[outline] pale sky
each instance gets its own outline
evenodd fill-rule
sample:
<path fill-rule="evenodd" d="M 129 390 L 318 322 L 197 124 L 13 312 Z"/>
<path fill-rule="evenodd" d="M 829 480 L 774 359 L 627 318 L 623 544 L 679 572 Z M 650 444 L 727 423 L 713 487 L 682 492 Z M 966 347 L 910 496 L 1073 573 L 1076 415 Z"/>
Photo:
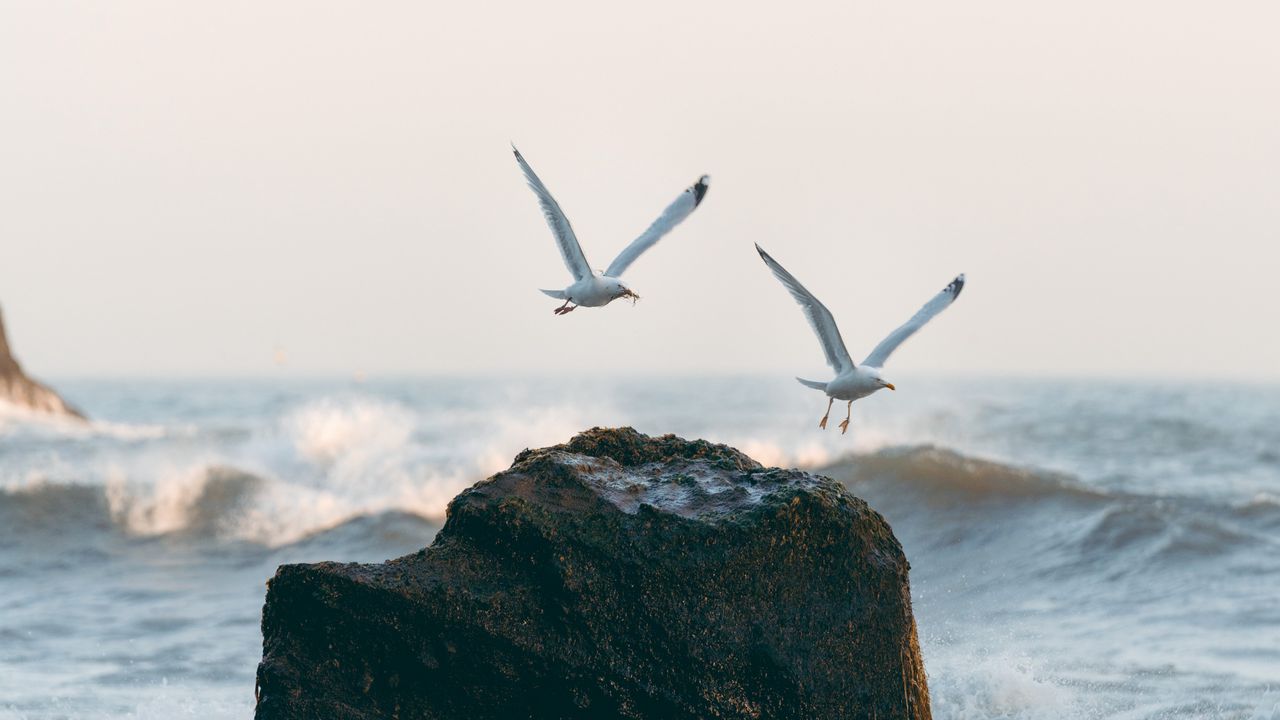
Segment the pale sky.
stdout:
<path fill-rule="evenodd" d="M 752 250 L 758 241 L 831 308 L 856 359 L 962 270 L 970 280 L 960 300 L 893 356 L 890 372 L 1280 378 L 1280 201 L 1280 5 L 1273 2 L 1083 1 L 606 3 L 0 2 L 0 297 L 19 359 L 37 376 L 162 376 L 563 371 L 776 372 L 825 378 L 821 352 L 797 308 Z M 642 300 L 556 317 L 537 287 L 562 288 L 570 279 L 509 151 L 514 140 L 567 212 L 593 265 L 601 268 L 702 172 L 714 178 L 706 200 L 693 216 L 626 273 Z"/>

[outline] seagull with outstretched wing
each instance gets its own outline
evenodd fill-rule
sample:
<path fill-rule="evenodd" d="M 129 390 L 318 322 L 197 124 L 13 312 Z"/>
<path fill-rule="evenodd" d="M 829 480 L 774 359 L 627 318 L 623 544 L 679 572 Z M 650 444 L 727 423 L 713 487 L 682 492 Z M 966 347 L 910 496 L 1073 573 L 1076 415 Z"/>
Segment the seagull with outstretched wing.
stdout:
<path fill-rule="evenodd" d="M 573 311 L 577 306 L 598 307 L 603 306 L 622 296 L 638 300 L 639 296 L 620 280 L 621 274 L 641 255 L 692 213 L 704 199 L 709 185 L 709 176 L 704 175 L 693 185 L 688 188 L 638 237 L 620 253 L 603 273 L 592 272 L 569 221 L 553 197 L 517 149 L 513 147 L 514 154 L 528 184 L 537 197 L 544 217 L 556 240 L 566 266 L 573 278 L 573 283 L 562 290 L 542 290 L 543 294 L 566 301 L 554 311 L 557 316 Z"/>
<path fill-rule="evenodd" d="M 852 402 L 884 388 L 895 390 L 895 386 L 882 377 L 882 367 L 890 355 L 906 340 L 937 315 L 951 305 L 959 295 L 965 284 L 965 274 L 959 275 L 929 301 L 910 319 L 883 339 L 858 366 L 853 363 L 830 311 L 811 293 L 757 244 L 756 248 L 764 262 L 802 308 L 807 320 L 817 335 L 825 353 L 827 362 L 837 374 L 829 383 L 796 378 L 804 386 L 824 391 L 829 398 L 827 410 L 819 424 L 819 428 L 826 428 L 831 407 L 835 399 L 847 401 L 847 418 L 839 424 L 843 435 L 847 430 L 850 422 Z"/>

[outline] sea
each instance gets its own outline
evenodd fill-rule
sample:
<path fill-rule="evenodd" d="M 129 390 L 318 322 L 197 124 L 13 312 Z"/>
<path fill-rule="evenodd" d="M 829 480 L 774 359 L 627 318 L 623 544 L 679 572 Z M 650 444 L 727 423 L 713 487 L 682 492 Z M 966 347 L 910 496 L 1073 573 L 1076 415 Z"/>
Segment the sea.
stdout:
<path fill-rule="evenodd" d="M 502 468 L 522 449 L 564 442 L 586 427 L 630 425 L 648 434 L 671 433 L 731 444 L 767 465 L 802 467 L 839 479 L 887 518 L 911 562 L 912 596 L 936 719 L 1053 718 L 1280 720 L 1280 386 L 1234 383 L 916 377 L 894 376 L 897 388 L 854 403 L 850 433 L 839 433 L 844 406 L 838 402 L 827 430 L 817 428 L 826 398 L 784 376 L 628 377 L 438 377 L 411 379 L 63 380 L 58 390 L 95 419 L 87 425 L 0 409 L 0 720 L 72 718 L 251 718 L 265 584 L 279 564 L 327 560 L 379 562 L 429 545 L 454 494 Z"/>

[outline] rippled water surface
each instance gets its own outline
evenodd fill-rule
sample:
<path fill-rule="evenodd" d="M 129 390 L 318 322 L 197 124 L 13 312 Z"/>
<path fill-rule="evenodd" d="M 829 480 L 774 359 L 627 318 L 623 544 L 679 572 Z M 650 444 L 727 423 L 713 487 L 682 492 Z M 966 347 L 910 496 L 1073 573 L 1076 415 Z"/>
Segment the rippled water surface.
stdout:
<path fill-rule="evenodd" d="M 428 544 L 455 492 L 501 468 L 522 448 L 558 443 L 590 425 L 632 425 L 647 433 L 673 432 L 733 444 L 767 464 L 808 465 L 845 482 L 888 518 L 910 558 L 915 606 L 937 718 L 1161 718 L 1280 719 L 1280 388 L 1242 385 L 1200 389 L 1151 384 L 913 379 L 855 405 L 851 435 L 816 429 L 822 397 L 784 378 L 525 380 L 441 379 L 374 382 L 63 382 L 59 389 L 96 419 L 91 426 L 39 421 L 0 409 L 0 718 L 249 718 L 264 584 L 279 563 L 330 560 L 381 561 Z"/>

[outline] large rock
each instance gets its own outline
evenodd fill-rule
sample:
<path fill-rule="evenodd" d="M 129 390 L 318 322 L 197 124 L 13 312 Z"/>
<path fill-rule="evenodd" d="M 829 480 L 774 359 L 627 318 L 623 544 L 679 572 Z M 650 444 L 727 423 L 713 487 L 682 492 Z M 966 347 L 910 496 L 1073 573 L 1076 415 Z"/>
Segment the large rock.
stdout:
<path fill-rule="evenodd" d="M 48 387 L 28 377 L 12 354 L 7 338 L 2 315 L 0 313 L 0 403 L 6 402 L 19 407 L 37 412 L 61 415 L 84 419 L 82 414 L 63 400 L 57 393 Z"/>
<path fill-rule="evenodd" d="M 263 616 L 264 656 L 258 670 L 257 719 L 314 718 L 930 718 L 928 695 L 910 604 L 907 560 L 885 520 L 833 480 L 793 470 L 767 469 L 733 448 L 669 436 L 650 438 L 629 429 L 587 431 L 564 445 L 520 453 L 511 468 L 469 488 L 451 502 L 446 524 L 428 549 L 378 565 L 326 563 L 282 566 L 270 582 Z"/>

